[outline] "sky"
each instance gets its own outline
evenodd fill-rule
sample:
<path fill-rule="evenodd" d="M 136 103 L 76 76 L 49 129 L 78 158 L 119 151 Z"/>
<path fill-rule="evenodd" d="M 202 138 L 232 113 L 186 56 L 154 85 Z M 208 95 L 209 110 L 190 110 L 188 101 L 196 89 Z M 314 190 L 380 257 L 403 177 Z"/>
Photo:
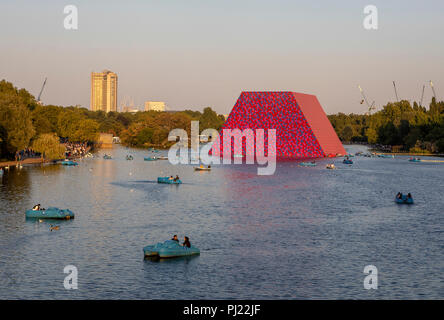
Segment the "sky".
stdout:
<path fill-rule="evenodd" d="M 82 1 L 66 0 L 41 1 L 0 0 L 0 79 L 5 79 L 37 96 L 45 77 L 49 78 L 41 98 L 44 104 L 90 106 L 90 73 L 108 69 L 118 74 L 118 104 L 131 97 L 139 107 L 146 101 L 165 101 L 171 110 L 201 110 L 208 105 L 219 113 L 228 114 L 242 91 L 263 91 L 270 90 L 302 92 L 316 95 L 327 113 L 365 113 L 365 104 L 360 104 L 361 96 L 357 85 L 363 88 L 369 101 L 374 101 L 378 108 L 395 99 L 392 81 L 396 82 L 400 99 L 420 100 L 422 88 L 426 84 L 424 102 L 429 103 L 432 94 L 428 81 L 433 79 L 438 99 L 444 99 L 444 18 L 444 0 L 386 0 L 382 1 L 340 0 L 336 1 L 304 0 L 129 0 L 125 1 L 97 0 Z M 378 30 L 367 30 L 363 27 L 364 9 L 368 5 L 375 5 L 378 10 Z M 63 11 L 65 5 L 75 5 L 78 10 L 78 30 L 65 30 L 63 22 L 66 15 Z"/>

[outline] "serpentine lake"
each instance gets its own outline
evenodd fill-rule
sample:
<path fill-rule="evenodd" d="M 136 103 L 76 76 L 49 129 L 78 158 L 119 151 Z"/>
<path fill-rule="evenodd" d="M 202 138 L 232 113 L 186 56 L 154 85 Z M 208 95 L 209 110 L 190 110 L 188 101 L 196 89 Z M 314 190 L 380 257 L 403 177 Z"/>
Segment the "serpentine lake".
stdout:
<path fill-rule="evenodd" d="M 104 151 L 98 151 L 97 157 L 80 160 L 76 168 L 57 165 L 25 166 L 21 169 L 12 168 L 0 177 L 0 299 L 441 299 L 444 295 L 444 196 L 444 163 L 411 163 L 406 155 L 393 158 L 353 157 L 354 165 L 343 165 L 342 158 L 319 160 L 317 167 L 299 167 L 296 162 L 278 162 L 275 174 L 270 176 L 257 176 L 257 165 L 214 165 L 211 172 L 196 172 L 192 165 L 172 165 L 167 161 L 143 161 L 151 152 L 117 146 L 109 152 L 113 160 L 102 159 Z M 172 238 L 175 233 L 182 240 L 185 235 L 201 250 L 200 256 L 163 260 L 144 259 L 142 247 Z M 76 214 L 75 219 L 64 221 L 25 220 L 25 211 L 38 203 L 45 207 L 69 208 Z M 64 289 L 64 267 L 72 264 L 78 269 L 78 290 Z M 364 289 L 364 267 L 372 264 L 378 269 L 378 289 Z M 394 200 L 397 191 L 405 193 L 411 192 L 415 201 L 414 205 L 398 205 Z M 157 176 L 180 175 L 183 185 L 157 184 Z M 348 152 L 365 151 L 364 146 L 345 146 Z M 326 170 L 325 164 L 334 162 L 338 170 Z M 50 223 L 60 226 L 59 230 L 50 231 Z M 127 153 L 134 157 L 133 161 L 125 160 Z"/>

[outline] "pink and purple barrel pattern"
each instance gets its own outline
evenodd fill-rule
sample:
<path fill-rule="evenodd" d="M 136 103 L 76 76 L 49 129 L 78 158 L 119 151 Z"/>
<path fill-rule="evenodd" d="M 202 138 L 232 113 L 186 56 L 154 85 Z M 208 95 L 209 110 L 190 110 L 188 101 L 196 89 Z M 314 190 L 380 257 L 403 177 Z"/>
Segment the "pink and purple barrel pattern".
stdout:
<path fill-rule="evenodd" d="M 265 155 L 267 156 L 268 142 L 267 129 L 276 129 L 276 157 L 284 159 L 299 158 L 318 158 L 346 153 L 344 148 L 335 131 L 316 97 L 312 95 L 285 91 L 279 92 L 266 92 L 242 92 L 220 132 L 220 137 L 213 146 L 212 155 L 223 155 L 223 141 L 224 129 L 238 129 L 242 131 L 246 129 L 263 129 L 265 133 L 264 142 Z M 242 154 L 246 155 L 256 150 L 256 139 L 251 140 L 243 139 L 242 146 Z M 231 155 L 235 154 L 235 150 L 232 142 L 231 147 Z"/>

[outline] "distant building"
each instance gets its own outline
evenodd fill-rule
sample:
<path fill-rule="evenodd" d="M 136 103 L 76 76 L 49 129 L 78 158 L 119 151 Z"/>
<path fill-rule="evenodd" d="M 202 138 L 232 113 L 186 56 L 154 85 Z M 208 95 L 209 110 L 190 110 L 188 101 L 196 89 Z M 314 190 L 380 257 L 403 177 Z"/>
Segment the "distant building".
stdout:
<path fill-rule="evenodd" d="M 165 103 L 166 102 L 156 101 L 146 101 L 145 104 L 145 111 L 157 111 L 164 112 L 166 108 Z"/>
<path fill-rule="evenodd" d="M 112 134 L 104 133 L 100 133 L 99 140 L 99 147 L 102 148 L 112 148 L 113 140 L 113 136 Z"/>
<path fill-rule="evenodd" d="M 137 107 L 131 106 L 126 106 L 122 107 L 122 112 L 126 112 L 135 113 L 140 111 Z"/>
<path fill-rule="evenodd" d="M 104 70 L 103 72 L 91 72 L 91 101 L 90 106 L 92 111 L 100 111 L 108 112 L 112 111 L 117 112 L 117 84 L 118 78 L 116 74 L 108 70 Z"/>

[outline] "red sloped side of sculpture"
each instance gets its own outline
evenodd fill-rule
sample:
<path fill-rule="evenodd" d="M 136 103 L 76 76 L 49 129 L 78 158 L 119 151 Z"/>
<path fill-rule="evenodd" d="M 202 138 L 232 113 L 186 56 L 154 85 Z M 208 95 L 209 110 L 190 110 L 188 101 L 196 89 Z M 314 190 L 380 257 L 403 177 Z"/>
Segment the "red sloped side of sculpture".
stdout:
<path fill-rule="evenodd" d="M 333 127 L 327 117 L 316 96 L 307 94 L 297 93 L 293 93 L 298 104 L 309 124 L 323 150 L 326 155 L 333 154 L 347 154 Z"/>

